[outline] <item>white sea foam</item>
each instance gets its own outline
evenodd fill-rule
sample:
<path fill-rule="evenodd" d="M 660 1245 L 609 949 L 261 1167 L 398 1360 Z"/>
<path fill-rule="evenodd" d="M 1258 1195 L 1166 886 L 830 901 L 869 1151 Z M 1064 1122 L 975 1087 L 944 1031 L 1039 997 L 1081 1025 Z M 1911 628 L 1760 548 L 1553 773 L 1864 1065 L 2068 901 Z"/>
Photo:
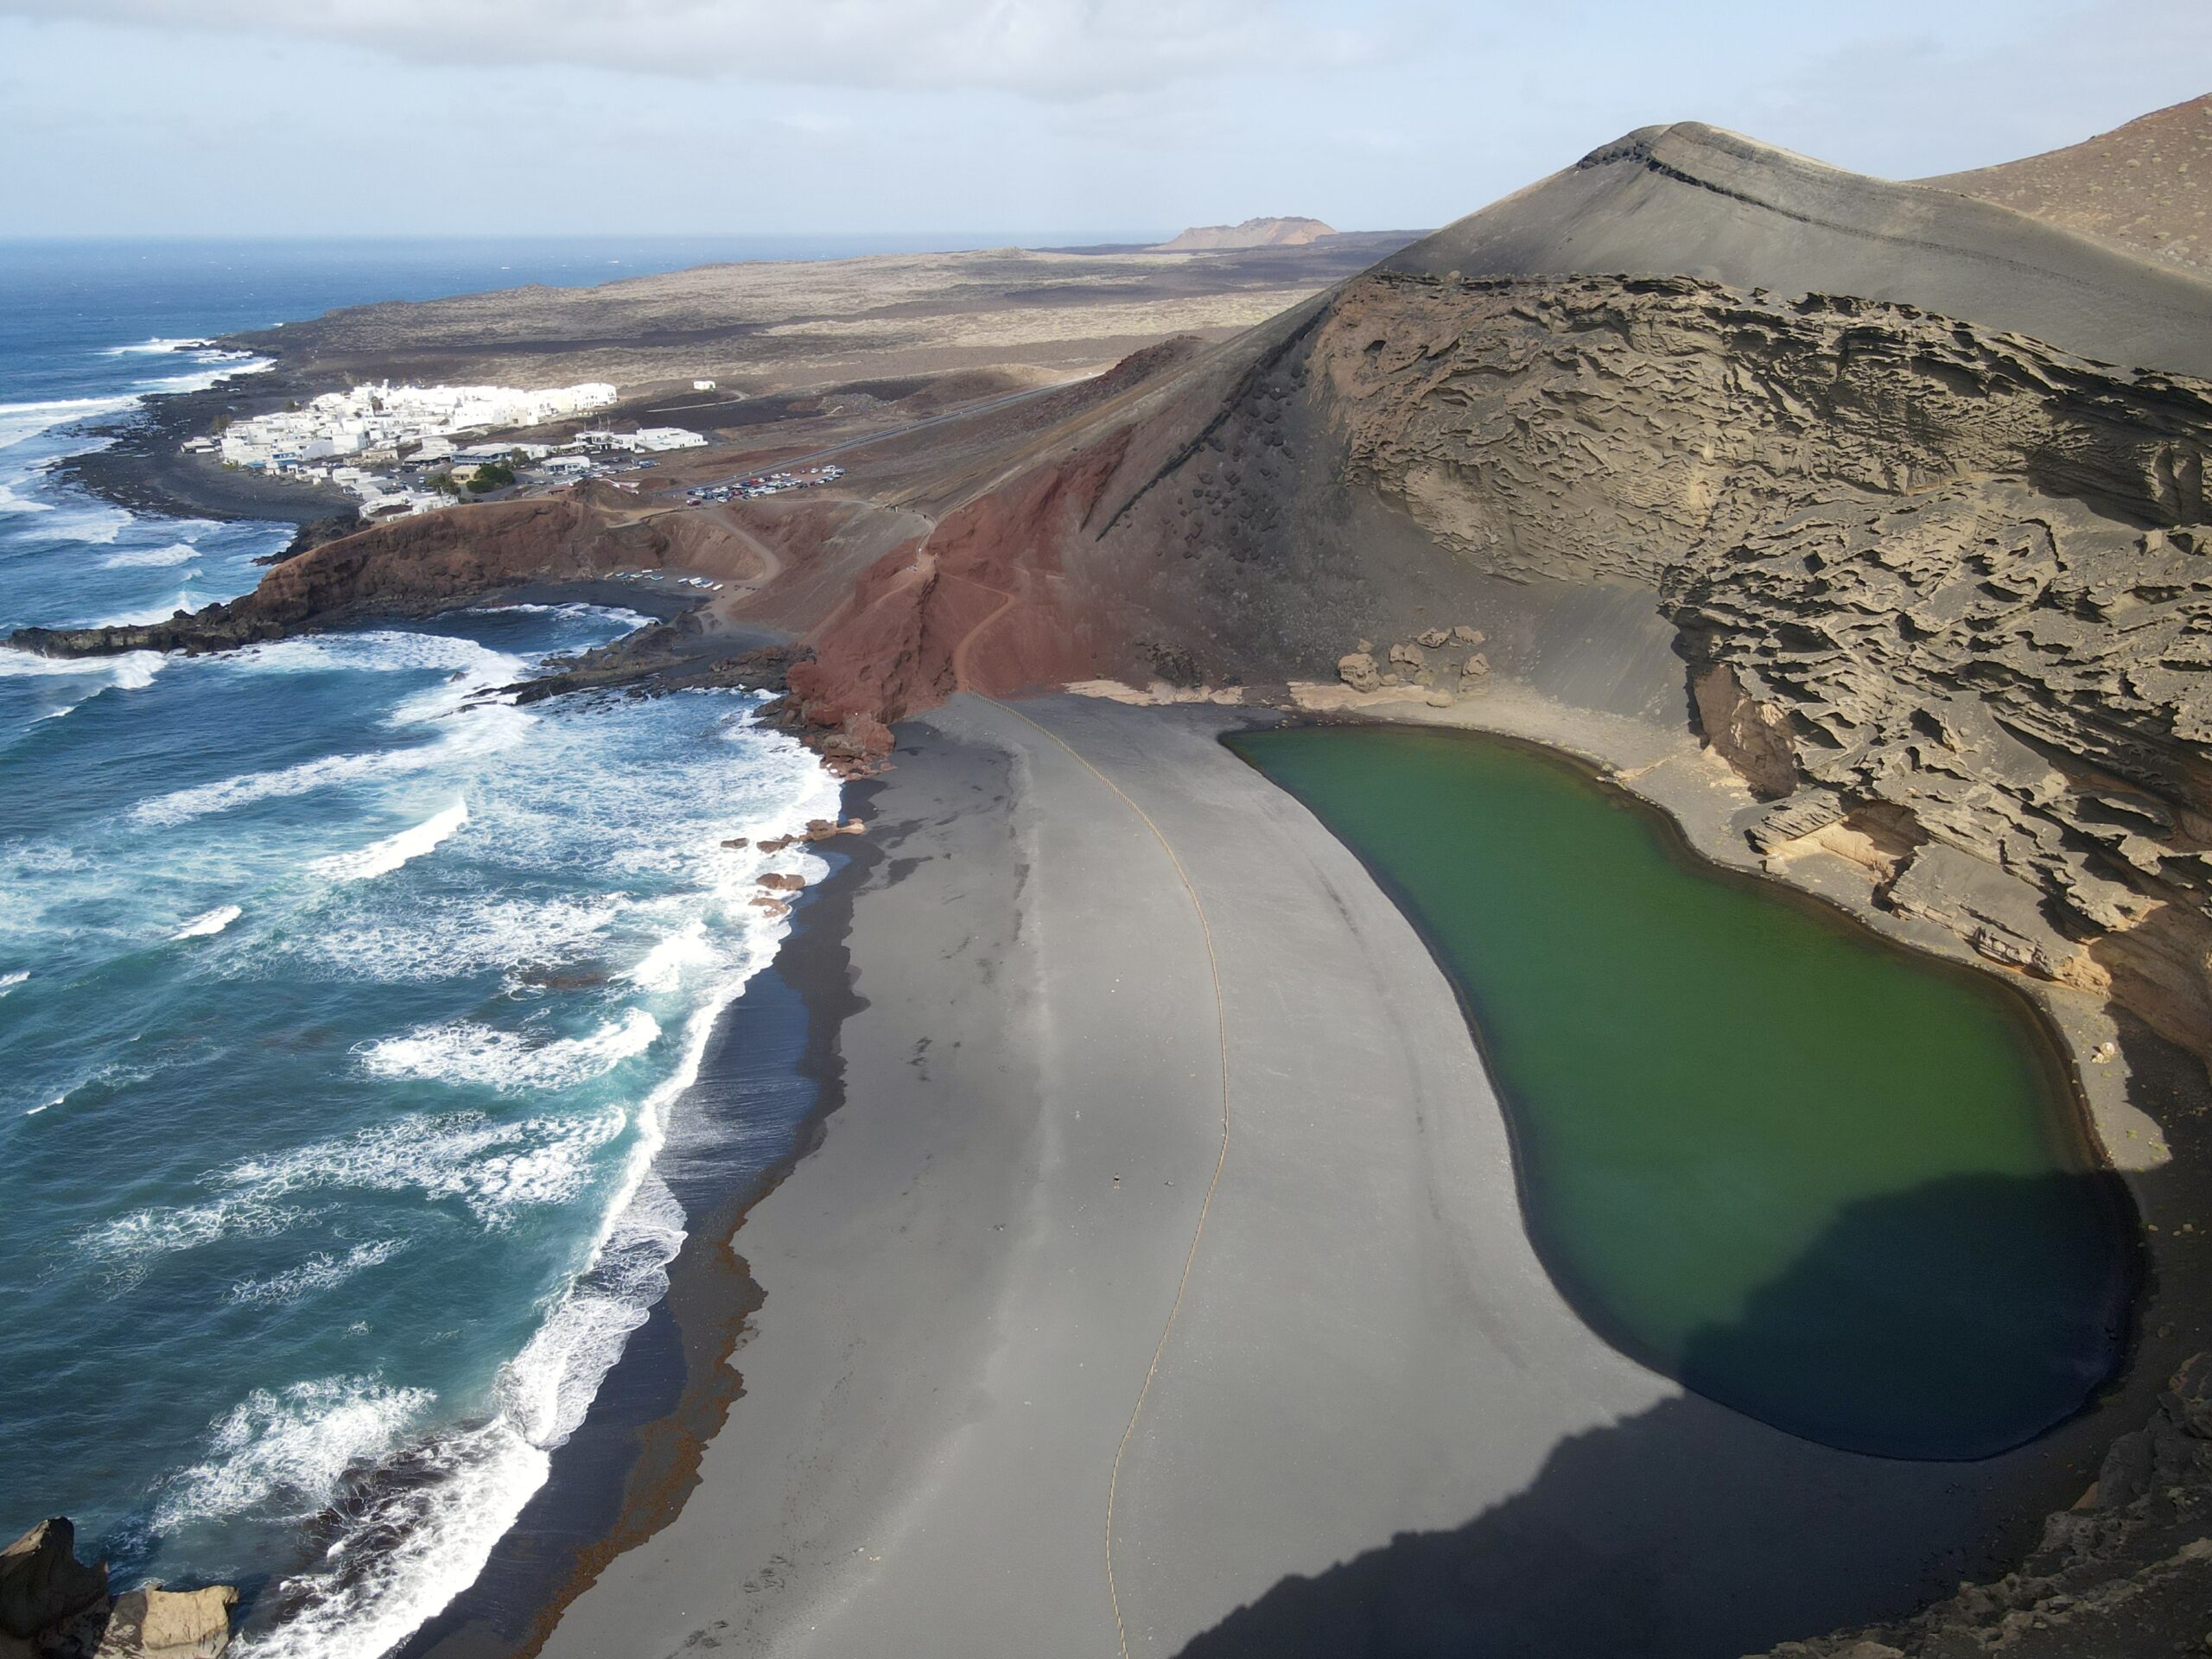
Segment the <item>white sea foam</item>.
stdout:
<path fill-rule="evenodd" d="M 270 772 L 251 773 L 176 791 L 133 806 L 130 817 L 142 823 L 162 827 L 266 799 L 288 798 L 366 779 L 399 776 L 502 750 L 521 741 L 533 720 L 526 712 L 500 703 L 478 706 L 440 741 L 401 749 L 330 756 Z"/>
<path fill-rule="evenodd" d="M 250 646 L 226 658 L 227 664 L 239 671 L 284 672 L 346 671 L 380 672 L 442 671 L 461 675 L 466 682 L 484 684 L 505 683 L 527 671 L 522 658 L 493 650 L 465 637 L 388 630 L 296 638 Z"/>
<path fill-rule="evenodd" d="M 111 543 L 135 522 L 130 513 L 123 509 L 98 505 L 84 506 L 66 500 L 58 509 L 59 517 L 41 521 L 41 534 L 89 545 Z"/>
<path fill-rule="evenodd" d="M 586 1112 L 498 1121 L 479 1113 L 411 1116 L 283 1153 L 245 1160 L 216 1177 L 238 1190 L 240 1202 L 271 1206 L 280 1198 L 322 1189 L 418 1192 L 431 1198 L 457 1198 L 486 1226 L 504 1225 L 517 1208 L 571 1201 L 591 1183 L 599 1149 L 622 1133 L 627 1116 L 619 1107 Z"/>
<path fill-rule="evenodd" d="M 575 620 L 602 620 L 622 625 L 628 632 L 652 626 L 658 619 L 626 607 L 577 601 L 558 603 L 515 602 L 469 607 L 464 614 L 495 616 L 510 613 L 555 615 Z"/>
<path fill-rule="evenodd" d="M 547 1476 L 550 1458 L 503 1416 L 417 1446 L 386 1467 L 395 1478 L 367 1488 L 365 1497 L 348 1509 L 348 1531 L 326 1553 L 321 1570 L 284 1581 L 274 1592 L 291 1607 L 288 1617 L 272 1629 L 241 1638 L 233 1650 L 246 1659 L 379 1659 L 474 1581 L 493 1548 Z"/>
<path fill-rule="evenodd" d="M 236 904 L 215 908 L 189 920 L 170 937 L 173 941 L 212 936 L 220 933 L 243 912 Z"/>
<path fill-rule="evenodd" d="M 677 989 L 687 971 L 715 963 L 719 955 L 709 938 L 705 918 L 694 917 L 678 931 L 663 938 L 635 965 L 620 976 L 649 991 L 665 995 Z"/>
<path fill-rule="evenodd" d="M 111 667 L 113 685 L 121 690 L 142 690 L 150 685 L 166 661 L 162 653 L 149 651 L 137 651 L 107 659 Z"/>
<path fill-rule="evenodd" d="M 118 613 L 101 619 L 92 626 L 105 627 L 128 627 L 149 626 L 170 620 L 176 612 L 194 613 L 210 601 L 186 586 L 180 588 L 173 599 L 135 610 Z"/>
<path fill-rule="evenodd" d="M 266 1278 L 240 1280 L 232 1284 L 228 1294 L 231 1300 L 244 1303 L 289 1303 L 340 1284 L 363 1271 L 381 1264 L 406 1247 L 404 1239 L 385 1239 L 353 1245 L 342 1257 L 322 1252 L 315 1253 L 292 1268 Z"/>
<path fill-rule="evenodd" d="M 19 494 L 10 484 L 0 484 L 0 513 L 47 513 L 55 511 L 53 504 L 35 500 Z"/>
<path fill-rule="evenodd" d="M 307 1380 L 277 1390 L 257 1389 L 210 1427 L 205 1444 L 207 1459 L 165 1479 L 151 1519 L 156 1532 L 166 1533 L 192 1522 L 256 1513 L 274 1517 L 307 1519 L 317 1514 L 336 1496 L 340 1478 L 351 1469 L 388 1454 L 436 1398 L 429 1389 L 391 1386 L 378 1377 L 355 1376 Z"/>
<path fill-rule="evenodd" d="M 718 1014 L 772 954 L 778 927 L 756 932 L 743 963 L 691 1017 L 680 1063 L 643 1103 L 623 1185 L 582 1271 L 499 1380 L 500 1414 L 493 1421 L 427 1443 L 407 1454 L 394 1472 L 433 1471 L 441 1478 L 433 1485 L 397 1478 L 379 1491 L 331 1552 L 327 1567 L 281 1586 L 297 1605 L 288 1618 L 242 1647 L 251 1659 L 377 1659 L 474 1582 L 498 1539 L 508 1529 L 550 1469 L 549 1449 L 563 1444 L 581 1423 L 605 1376 L 666 1289 L 666 1270 L 684 1238 L 684 1216 L 651 1166 L 664 1141 L 667 1108 L 694 1080 Z"/>
<path fill-rule="evenodd" d="M 384 875 L 426 854 L 458 832 L 468 821 L 468 809 L 465 800 L 456 800 L 452 805 L 417 825 L 379 840 L 358 851 L 320 859 L 312 866 L 318 874 L 336 880 L 367 880 Z"/>
<path fill-rule="evenodd" d="M 0 449 L 12 447 L 54 428 L 100 415 L 129 410 L 137 401 L 136 397 L 111 396 L 0 404 Z"/>
<path fill-rule="evenodd" d="M 190 372 L 139 383 L 143 391 L 168 393 L 201 390 L 234 376 L 261 372 L 272 366 L 275 360 L 242 353 L 204 352 L 194 354 L 200 366 Z"/>
<path fill-rule="evenodd" d="M 106 673 L 112 659 L 47 658 L 20 648 L 0 645 L 0 677 L 91 675 Z"/>
<path fill-rule="evenodd" d="M 189 543 L 179 542 L 162 548 L 130 550 L 113 555 L 100 562 L 102 569 L 159 568 L 187 563 L 200 556 L 200 550 Z"/>
<path fill-rule="evenodd" d="M 79 1247 L 106 1267 L 111 1281 L 120 1288 L 137 1283 L 154 1260 L 228 1238 L 275 1236 L 308 1218 L 306 1213 L 255 1192 L 238 1192 L 194 1205 L 146 1208 L 114 1218 L 79 1236 Z"/>
<path fill-rule="evenodd" d="M 588 1036 L 533 1043 L 522 1033 L 467 1021 L 420 1027 L 405 1036 L 373 1042 L 359 1050 L 365 1070 L 380 1077 L 434 1080 L 457 1085 L 490 1087 L 506 1092 L 549 1090 L 571 1087 L 601 1075 L 649 1047 L 662 1033 L 658 1022 L 644 1009 L 631 1008 L 618 1020 L 604 1024 Z"/>
<path fill-rule="evenodd" d="M 620 1357 L 630 1333 L 644 1323 L 667 1288 L 667 1268 L 684 1241 L 686 1217 L 664 1181 L 648 1173 L 601 1245 L 588 1270 L 580 1276 L 502 1376 L 502 1402 L 531 1444 L 552 1449 L 564 1443 L 580 1426 L 604 1376 Z"/>
<path fill-rule="evenodd" d="M 684 1236 L 682 1211 L 653 1171 L 673 1103 L 695 1080 L 718 1014 L 772 956 L 788 926 L 746 904 L 763 868 L 822 870 L 815 855 L 729 855 L 716 846 L 728 834 L 772 838 L 837 812 L 837 785 L 796 750 L 769 739 L 760 768 L 702 767 L 677 821 L 649 801 L 596 792 L 582 804 L 591 838 L 562 833 L 576 777 L 604 761 L 589 724 L 547 715 L 524 771 L 481 799 L 471 834 L 486 836 L 501 860 L 551 869 L 604 842 L 607 869 L 651 874 L 641 891 L 581 901 L 533 937 L 538 908 L 516 899 L 450 893 L 365 918 L 339 946 L 385 954 L 378 939 L 416 931 L 439 950 L 495 966 L 524 959 L 522 942 L 534 937 L 548 959 L 569 960 L 616 930 L 635 963 L 617 978 L 674 1025 L 662 998 L 683 1010 L 681 1033 L 669 1045 L 652 1012 L 632 1007 L 585 1037 L 550 1038 L 467 1020 L 423 1027 L 356 1052 L 372 1075 L 522 1091 L 565 1088 L 601 1077 L 650 1046 L 658 1082 L 635 1105 L 504 1122 L 486 1112 L 422 1116 L 238 1164 L 207 1179 L 264 1207 L 313 1202 L 315 1191 L 353 1186 L 459 1198 L 488 1227 L 505 1224 L 523 1205 L 607 1201 L 577 1274 L 499 1377 L 493 1417 L 401 1442 L 372 1477 L 344 1479 L 344 1533 L 312 1569 L 269 1592 L 283 1617 L 240 1643 L 249 1659 L 375 1659 L 467 1587 L 550 1468 L 547 1450 L 571 1434 L 628 1338 L 665 1291 L 666 1270 Z M 486 956 L 512 929 L 517 954 Z M 763 734 L 732 731 L 732 741 L 760 742 Z"/>
<path fill-rule="evenodd" d="M 156 337 L 144 341 L 108 348 L 100 354 L 110 358 L 143 354 L 158 354 L 211 347 L 214 344 L 211 339 L 196 337 L 172 338 Z"/>
<path fill-rule="evenodd" d="M 28 981 L 30 976 L 27 970 L 16 970 L 0 974 L 0 997 L 3 997 Z"/>
<path fill-rule="evenodd" d="M 41 657 L 24 650 L 0 646 L 0 677 L 106 677 L 111 683 L 125 689 L 140 689 L 150 683 L 165 661 L 160 652 L 136 652 L 109 658 L 60 658 Z"/>
<path fill-rule="evenodd" d="M 499 968 L 514 969 L 570 963 L 589 951 L 632 906 L 620 894 L 601 899 L 533 901 L 488 894 L 418 894 L 402 910 L 378 906 L 353 922 L 343 922 L 285 941 L 281 948 L 323 973 L 337 972 L 353 979 L 390 983 L 435 982 Z"/>

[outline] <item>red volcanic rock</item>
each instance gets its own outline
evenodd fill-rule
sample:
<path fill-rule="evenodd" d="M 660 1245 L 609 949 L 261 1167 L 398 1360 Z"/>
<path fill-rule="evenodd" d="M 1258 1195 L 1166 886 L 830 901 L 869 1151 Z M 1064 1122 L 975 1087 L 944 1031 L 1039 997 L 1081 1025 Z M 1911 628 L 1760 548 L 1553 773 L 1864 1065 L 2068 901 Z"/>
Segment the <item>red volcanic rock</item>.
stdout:
<path fill-rule="evenodd" d="M 818 633 L 812 661 L 793 665 L 789 679 L 801 714 L 809 725 L 836 730 L 870 753 L 888 751 L 889 723 L 964 688 L 993 694 L 1083 677 L 1096 665 L 1086 614 L 1057 583 L 1059 545 L 1087 525 L 1122 456 L 1120 434 L 1090 449 L 1040 467 L 957 508 L 925 541 L 904 544 L 861 574 L 849 603 Z"/>

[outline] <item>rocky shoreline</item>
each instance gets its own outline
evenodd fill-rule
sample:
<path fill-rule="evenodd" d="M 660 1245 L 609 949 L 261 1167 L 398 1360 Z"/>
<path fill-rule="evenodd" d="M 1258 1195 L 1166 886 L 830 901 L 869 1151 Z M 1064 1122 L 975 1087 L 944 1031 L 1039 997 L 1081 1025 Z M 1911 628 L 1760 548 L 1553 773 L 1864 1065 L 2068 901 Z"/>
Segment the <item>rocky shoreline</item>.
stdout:
<path fill-rule="evenodd" d="M 64 1516 L 41 1522 L 0 1553 L 0 1659 L 219 1659 L 230 1643 L 237 1589 L 221 1584 L 180 1592 L 153 1585 L 111 1595 L 105 1560 L 88 1567 L 76 1560 L 74 1525 Z"/>
<path fill-rule="evenodd" d="M 101 444 L 57 463 L 57 474 L 94 496 L 130 511 L 167 518 L 266 520 L 302 524 L 353 510 L 352 499 L 334 487 L 311 480 L 225 467 L 210 456 L 184 453 L 181 446 L 188 439 L 207 435 L 226 419 L 258 413 L 328 388 L 305 382 L 280 367 L 228 377 L 211 386 L 190 391 L 155 393 L 141 397 L 130 411 L 86 429 Z"/>

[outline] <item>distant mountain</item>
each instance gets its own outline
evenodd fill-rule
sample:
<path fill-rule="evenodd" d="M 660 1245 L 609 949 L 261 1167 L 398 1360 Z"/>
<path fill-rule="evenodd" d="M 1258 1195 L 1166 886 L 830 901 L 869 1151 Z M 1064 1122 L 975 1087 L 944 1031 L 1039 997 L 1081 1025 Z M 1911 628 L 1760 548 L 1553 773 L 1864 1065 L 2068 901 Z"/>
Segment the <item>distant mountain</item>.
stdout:
<path fill-rule="evenodd" d="M 2075 145 L 1988 168 L 1923 180 L 1922 183 L 1987 200 L 2150 257 L 2212 273 L 2212 93 L 2151 113 Z"/>
<path fill-rule="evenodd" d="M 1195 251 L 1303 245 L 1338 233 L 1330 225 L 1314 219 L 1300 217 L 1253 218 L 1235 225 L 1189 227 L 1169 241 L 1156 245 L 1156 251 Z"/>

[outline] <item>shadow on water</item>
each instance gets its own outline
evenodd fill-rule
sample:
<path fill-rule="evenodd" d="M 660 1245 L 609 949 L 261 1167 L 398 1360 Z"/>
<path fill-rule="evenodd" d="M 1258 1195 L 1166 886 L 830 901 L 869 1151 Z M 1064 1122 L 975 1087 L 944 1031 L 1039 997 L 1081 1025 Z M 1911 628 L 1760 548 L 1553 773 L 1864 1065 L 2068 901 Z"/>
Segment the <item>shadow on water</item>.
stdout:
<path fill-rule="evenodd" d="M 1793 1638 L 1901 1614 L 1986 1571 L 1999 1531 L 2035 1527 L 2033 1510 L 2069 1503 L 2087 1485 L 2100 1439 L 2133 1424 L 2082 1422 L 1991 1463 L 1924 1462 L 1840 1451 L 1771 1428 L 1692 1394 L 1559 1444 L 1525 1491 L 1452 1529 L 1406 1534 L 1313 1577 L 1290 1576 L 1187 1644 L 1181 1659 L 1732 1659 Z M 1783 1275 L 1751 1297 L 1738 1321 L 1695 1333 L 1681 1370 L 1687 1379 L 1779 1371 L 1835 1347 L 1808 1326 L 1840 1296 L 1914 1295 L 1913 1252 L 1956 1235 L 1952 1219 L 1962 1208 L 1995 1218 L 2094 1214 L 2126 1200 L 2110 1175 L 1963 1176 L 1848 1206 Z M 2050 1377 L 2009 1380 L 1983 1356 L 2006 1348 L 2005 1325 L 2022 1316 L 2048 1325 L 2049 1312 L 1990 1306 L 1960 1324 L 1952 1351 L 1866 1344 L 1847 1387 L 1862 1409 L 1889 1413 L 1971 1376 L 1990 1388 L 1993 1439 L 2050 1398 Z M 2126 1357 L 2133 1272 L 2082 1313 L 2082 1348 L 2054 1357 L 2084 1407 Z M 1897 1281 L 1883 1288 L 1862 1281 L 1870 1260 L 1893 1264 Z M 2051 1294 L 2075 1298 L 2084 1287 L 2067 1283 Z"/>

